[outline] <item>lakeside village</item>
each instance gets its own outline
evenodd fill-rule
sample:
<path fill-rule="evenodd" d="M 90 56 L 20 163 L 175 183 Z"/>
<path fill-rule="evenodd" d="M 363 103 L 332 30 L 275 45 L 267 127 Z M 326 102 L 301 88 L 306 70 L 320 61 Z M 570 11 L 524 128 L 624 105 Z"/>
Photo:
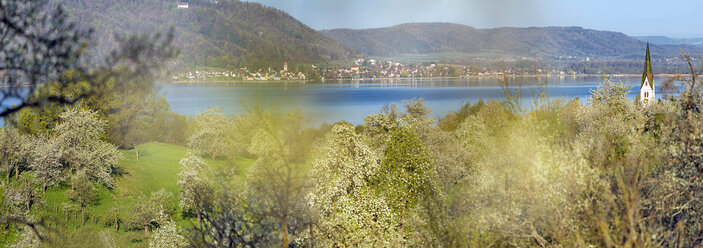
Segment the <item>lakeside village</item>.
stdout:
<path fill-rule="evenodd" d="M 374 59 L 362 59 L 353 60 L 353 65 L 349 67 L 333 66 L 321 66 L 311 65 L 310 70 L 305 72 L 299 71 L 289 71 L 287 62 L 283 62 L 283 69 L 278 71 L 269 67 L 266 71 L 261 69 L 253 71 L 245 67 L 234 70 L 195 70 L 174 74 L 172 78 L 174 82 L 201 81 L 303 81 L 310 79 L 332 80 L 401 78 L 425 78 L 448 77 L 490 76 L 515 75 L 530 75 L 539 74 L 567 76 L 579 74 L 573 71 L 532 69 L 511 68 L 501 69 L 490 69 L 485 67 L 453 65 L 429 63 L 415 64 L 404 64 L 388 60 L 380 62 Z M 310 74 L 314 74 L 311 78 Z"/>
<path fill-rule="evenodd" d="M 572 71 L 568 72 L 555 70 L 512 68 L 495 69 L 479 66 L 471 66 L 448 64 L 439 64 L 428 62 L 417 64 L 405 64 L 388 60 L 379 62 L 374 59 L 367 59 L 362 58 L 354 60 L 354 65 L 348 68 L 328 68 L 321 70 L 320 74 L 329 79 L 359 79 L 392 78 L 426 78 L 449 77 L 489 76 L 516 75 L 528 75 L 541 74 L 564 75 L 574 75 L 578 73 Z"/>
<path fill-rule="evenodd" d="M 242 67 L 235 71 L 221 70 L 199 70 L 191 71 L 175 74 L 172 78 L 174 82 L 189 81 L 230 81 L 234 80 L 249 81 L 266 81 L 271 80 L 278 81 L 282 80 L 303 81 L 307 80 L 306 75 L 302 72 L 294 72 L 288 71 L 288 66 L 287 62 L 284 62 L 282 70 L 276 71 L 269 67 L 268 70 L 264 71 L 260 69 L 256 71 L 251 71 L 246 67 Z"/>

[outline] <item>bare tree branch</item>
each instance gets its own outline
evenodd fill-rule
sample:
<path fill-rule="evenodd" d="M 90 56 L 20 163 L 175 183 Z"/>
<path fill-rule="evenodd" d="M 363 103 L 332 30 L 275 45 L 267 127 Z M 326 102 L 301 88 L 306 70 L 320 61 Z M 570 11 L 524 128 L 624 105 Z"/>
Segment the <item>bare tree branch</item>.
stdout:
<path fill-rule="evenodd" d="M 170 45 L 173 39 L 173 28 L 165 35 L 160 34 L 124 37 L 116 36 L 120 47 L 112 51 L 101 64 L 96 65 L 87 59 L 86 49 L 92 36 L 92 30 L 79 30 L 74 23 L 69 21 L 66 13 L 60 5 L 53 9 L 46 7 L 47 0 L 30 1 L 8 0 L 0 2 L 0 117 L 6 117 L 26 107 L 38 107 L 50 104 L 73 104 L 85 98 L 102 94 L 98 90 L 109 80 L 118 78 L 122 81 L 144 80 L 150 84 L 158 77 L 166 62 L 178 55 L 178 51 Z M 86 82 L 89 86 L 87 90 L 75 95 L 68 96 L 60 92 L 79 82 Z M 36 89 L 50 83 L 61 93 L 55 95 L 37 94 Z M 60 78 L 70 70 L 76 75 L 71 81 Z"/>

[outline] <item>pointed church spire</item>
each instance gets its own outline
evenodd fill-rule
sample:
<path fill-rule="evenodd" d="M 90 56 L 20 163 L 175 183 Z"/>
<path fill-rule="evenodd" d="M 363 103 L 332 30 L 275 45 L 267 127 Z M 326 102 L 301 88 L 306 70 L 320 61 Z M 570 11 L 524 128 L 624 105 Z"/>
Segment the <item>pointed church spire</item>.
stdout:
<path fill-rule="evenodd" d="M 644 83 L 646 78 L 653 88 L 654 87 L 653 82 L 654 84 L 652 71 L 651 67 L 650 50 L 649 46 L 649 42 L 647 42 L 646 48 L 646 52 L 645 65 L 643 74 L 641 82 L 641 87 Z"/>
<path fill-rule="evenodd" d="M 655 90 L 654 79 L 651 67 L 650 51 L 649 46 L 649 42 L 647 42 L 646 51 L 645 66 L 642 78 L 642 81 L 639 95 L 637 96 L 638 100 L 644 105 L 651 103 L 655 98 Z"/>

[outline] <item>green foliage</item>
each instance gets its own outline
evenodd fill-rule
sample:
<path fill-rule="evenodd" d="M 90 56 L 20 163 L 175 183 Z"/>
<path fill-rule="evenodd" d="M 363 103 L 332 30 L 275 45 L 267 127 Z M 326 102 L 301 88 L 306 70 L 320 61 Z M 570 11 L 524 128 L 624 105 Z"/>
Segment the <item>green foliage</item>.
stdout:
<path fill-rule="evenodd" d="M 308 191 L 306 183 L 307 166 L 296 162 L 304 161 L 307 146 L 297 142 L 306 142 L 305 134 L 302 129 L 303 117 L 299 110 L 294 112 L 290 112 L 281 120 L 276 121 L 272 115 L 261 115 L 259 122 L 263 124 L 256 130 L 249 148 L 249 153 L 257 157 L 247 179 L 248 186 L 247 197 L 258 202 L 264 213 L 276 219 L 280 227 L 281 240 L 284 246 L 288 246 L 293 239 L 288 236 L 297 237 L 312 220 L 305 214 L 310 212 L 304 200 L 304 196 Z"/>
<path fill-rule="evenodd" d="M 447 231 L 440 216 L 444 207 L 444 200 L 446 196 L 442 193 L 437 176 L 437 170 L 428 148 L 414 131 L 406 127 L 398 127 L 392 131 L 385 145 L 383 159 L 380 163 L 377 182 L 374 187 L 387 201 L 388 206 L 395 212 L 400 220 L 400 224 L 408 244 L 415 244 L 425 246 L 440 245 L 440 237 Z"/>
<path fill-rule="evenodd" d="M 140 229 L 144 230 L 145 234 L 148 235 L 150 227 L 154 224 L 158 224 L 157 219 L 162 211 L 162 206 L 155 204 L 152 198 L 148 198 L 146 195 L 141 195 L 131 207 L 129 216 L 127 219 L 127 225 L 133 229 Z"/>
<path fill-rule="evenodd" d="M 172 215 L 176 214 L 176 209 L 174 206 L 174 195 L 163 188 L 159 190 L 152 192 L 150 198 L 151 203 L 159 208 L 161 212 L 166 215 Z"/>
<path fill-rule="evenodd" d="M 281 243 L 285 246 L 300 238 L 300 234 L 310 223 L 309 212 L 303 197 L 307 192 L 306 178 L 307 166 L 300 163 L 305 161 L 311 144 L 317 133 L 306 130 L 303 125 L 304 117 L 299 111 L 293 111 L 283 115 L 275 114 L 264 109 L 265 101 L 258 101 L 244 107 L 250 112 L 231 121 L 221 118 L 232 125 L 227 130 L 219 129 L 221 141 L 232 144 L 228 163 L 237 166 L 230 154 L 236 154 L 242 156 L 250 156 L 256 159 L 242 184 L 232 172 L 238 168 L 224 168 L 213 171 L 217 181 L 226 183 L 212 184 L 214 193 L 235 202 L 238 207 L 247 209 L 253 213 L 229 213 L 236 210 L 229 206 L 225 209 L 216 211 L 208 208 L 224 204 L 221 199 L 212 199 L 212 193 L 190 189 L 187 178 L 194 178 L 185 170 L 180 174 L 184 177 L 178 182 L 182 187 L 182 192 L 189 194 L 185 199 L 182 194 L 181 201 L 189 198 L 196 207 L 187 207 L 198 216 L 198 226 L 210 226 L 218 231 L 226 232 L 225 237 L 212 237 L 213 240 L 204 240 L 198 237 L 197 242 L 207 243 L 211 242 L 260 243 L 266 244 Z M 226 226 L 219 230 L 222 221 L 227 219 L 244 223 L 255 230 L 229 230 Z M 243 192 L 233 195 L 216 192 L 228 189 L 234 187 Z M 200 160 L 194 152 L 185 158 L 181 162 Z M 257 218 L 262 223 L 252 223 L 241 218 Z M 190 141 L 200 137 L 201 130 L 196 130 Z M 236 235 L 253 235 L 254 236 L 245 238 Z M 267 216 L 263 218 L 252 214 Z M 203 179 L 212 182 L 211 178 Z M 200 221 L 205 217 L 205 222 Z M 274 224 L 278 227 L 270 226 Z"/>
<path fill-rule="evenodd" d="M 701 81 L 696 75 L 691 66 L 691 77 L 684 78 L 688 88 L 670 102 L 649 107 L 648 112 L 652 125 L 645 129 L 659 139 L 653 145 L 664 154 L 651 173 L 651 177 L 644 179 L 642 193 L 645 197 L 642 201 L 645 217 L 652 218 L 651 226 L 661 228 L 653 230 L 660 232 L 662 246 L 672 246 L 691 247 L 700 246 L 703 242 L 699 237 L 703 231 L 703 226 L 701 221 L 703 217 L 703 205 L 699 200 L 703 195 L 703 174 L 700 169 L 703 159 L 701 151 L 703 144 L 703 106 L 701 86 Z"/>
<path fill-rule="evenodd" d="M 63 110 L 63 107 L 53 105 L 41 108 L 25 108 L 17 112 L 13 119 L 9 119 L 9 122 L 14 124 L 20 131 L 24 133 L 44 135 L 49 134 L 58 121 L 58 117 Z"/>
<path fill-rule="evenodd" d="M 373 114 L 369 115 L 364 118 L 364 132 L 376 142 L 378 143 L 382 143 L 385 141 L 386 137 L 390 131 L 398 125 L 397 119 L 389 115 L 382 113 L 377 114 Z"/>
<path fill-rule="evenodd" d="M 100 238 L 102 242 L 104 248 L 116 248 L 117 246 L 114 235 L 111 231 L 103 231 L 101 232 L 100 233 Z"/>
<path fill-rule="evenodd" d="M 181 188 L 179 196 L 179 205 L 182 210 L 194 209 L 198 211 L 201 204 L 207 201 L 211 198 L 211 188 L 204 174 L 208 167 L 208 165 L 198 156 L 195 153 L 189 152 L 186 157 L 182 159 L 179 163 L 182 169 L 178 175 L 179 177 L 178 184 Z M 198 216 L 198 221 L 200 221 L 200 216 Z"/>
<path fill-rule="evenodd" d="M 436 190 L 436 179 L 435 170 L 431 162 L 429 153 L 426 146 L 422 142 L 412 131 L 404 127 L 399 127 L 391 132 L 391 134 L 385 146 L 384 158 L 380 164 L 378 175 L 379 188 L 383 190 L 383 194 L 394 211 L 401 214 L 414 207 L 416 203 L 425 197 L 434 195 L 431 191 Z"/>
<path fill-rule="evenodd" d="M 112 188 L 112 178 L 111 174 L 118 161 L 123 158 L 122 154 L 118 152 L 117 147 L 100 139 L 106 125 L 106 122 L 97 118 L 97 114 L 93 111 L 79 111 L 72 109 L 65 112 L 60 116 L 61 121 L 55 128 L 56 137 L 55 137 L 58 147 L 62 154 L 61 161 L 75 173 L 82 172 L 89 180 Z"/>
<path fill-rule="evenodd" d="M 41 242 L 34 232 L 28 229 L 24 229 L 24 231 L 20 232 L 17 242 L 12 245 L 11 247 L 16 248 L 37 248 L 41 246 Z"/>
<path fill-rule="evenodd" d="M 630 92 L 629 88 L 626 83 L 622 82 L 614 82 L 607 78 L 604 78 L 604 80 L 597 90 L 591 90 L 591 96 L 589 99 L 590 103 L 594 105 L 605 105 L 607 110 L 618 112 L 626 111 L 625 110 L 628 101 L 626 97 Z"/>
<path fill-rule="evenodd" d="M 614 83 L 606 79 L 603 84 L 595 91 L 593 91 L 593 97 L 590 99 L 592 106 L 588 108 L 582 108 L 576 119 L 579 124 L 579 135 L 583 142 L 587 143 L 586 147 L 589 150 L 584 151 L 589 163 L 595 166 L 608 166 L 611 161 L 615 161 L 627 154 L 627 150 L 632 142 L 632 134 L 636 134 L 641 129 L 645 122 L 645 118 L 642 114 L 642 111 L 637 111 L 634 102 L 625 98 L 628 91 L 624 83 Z"/>
<path fill-rule="evenodd" d="M 173 206 L 173 195 L 162 188 L 161 190 L 152 192 L 151 196 L 141 195 L 139 197 L 129 210 L 129 214 L 127 218 L 127 225 L 134 229 L 143 229 L 146 235 L 149 235 L 149 228 L 153 226 L 157 227 L 172 224 L 174 222 L 168 218 L 168 213 L 175 213 Z M 162 233 L 159 235 L 172 236 L 170 238 L 175 238 L 173 233 Z M 162 230 L 164 232 L 173 232 L 172 227 Z M 181 240 L 172 241 L 175 242 L 180 242 Z M 166 237 L 161 237 L 156 237 L 157 239 Z"/>
<path fill-rule="evenodd" d="M 81 213 L 85 207 L 93 203 L 98 200 L 97 195 L 96 188 L 90 180 L 84 171 L 78 171 L 71 179 L 71 198 L 80 208 Z"/>
<path fill-rule="evenodd" d="M 194 127 L 194 133 L 188 140 L 188 146 L 194 149 L 202 154 L 210 156 L 213 160 L 219 156 L 227 155 L 230 151 L 232 149 L 234 140 L 230 138 L 232 134 L 230 120 L 222 114 L 220 109 L 210 109 L 202 113 L 198 114 L 195 120 Z"/>
<path fill-rule="evenodd" d="M 482 108 L 485 104 L 483 100 L 479 100 L 478 102 L 472 105 L 471 103 L 466 103 L 457 111 L 453 111 L 449 113 L 442 118 L 440 118 L 438 122 L 438 126 L 442 129 L 446 131 L 454 131 L 464 120 L 466 118 L 470 115 L 474 115 L 478 110 Z"/>
<path fill-rule="evenodd" d="M 691 78 L 690 89 L 672 100 L 643 106 L 627 99 L 627 86 L 605 80 L 585 106 L 577 100 L 549 99 L 546 93 L 535 96 L 535 109 L 527 113 L 515 112 L 516 107 L 495 100 L 466 105 L 435 123 L 423 101 L 408 101 L 402 114 L 390 104 L 378 114 L 366 116 L 364 126 L 355 127 L 345 122 L 313 129 L 305 127 L 301 111 L 281 115 L 268 111 L 261 102 L 246 106 L 250 113 L 230 119 L 215 110 L 202 114 L 190 142 L 197 144 L 194 140 L 205 137 L 226 146 L 219 154 L 228 160 L 206 158 L 177 146 L 154 143 L 145 144 L 143 161 L 137 163 L 135 153 L 123 151 L 126 176 L 114 178 L 113 191 L 108 191 L 101 180 L 92 180 L 87 166 L 77 167 L 65 162 L 84 153 L 60 147 L 61 142 L 72 144 L 96 142 L 105 124 L 91 111 L 69 110 L 49 137 L 29 138 L 13 129 L 4 129 L 1 138 L 15 145 L 21 138 L 31 142 L 29 158 L 18 162 L 30 170 L 21 174 L 27 180 L 11 180 L 3 188 L 3 205 L 6 213 L 47 214 L 47 206 L 62 206 L 61 220 L 80 228 L 69 235 L 80 234 L 95 240 L 79 240 L 86 244 L 109 243 L 160 246 L 182 246 L 186 235 L 191 246 L 311 246 L 528 247 L 694 247 L 699 245 L 700 222 L 701 172 L 697 169 L 701 161 L 703 105 L 696 81 Z M 117 219 L 128 226 L 115 233 L 115 243 L 87 230 L 112 228 L 113 209 L 119 209 Z M 37 190 L 32 182 L 53 181 L 56 186 L 29 202 L 27 196 Z M 76 203 L 66 204 L 65 186 L 57 182 L 72 174 L 71 197 Z M 80 211 L 84 213 L 79 223 L 68 217 Z M 17 242 L 34 242 L 22 233 Z M 181 227 L 192 227 L 189 236 L 182 233 Z M 103 219 L 90 221 L 93 210 Z M 50 234 L 50 237 L 66 237 L 68 233 Z M 172 195 L 179 191 L 178 205 Z M 197 214 L 198 221 L 186 221 Z"/>
<path fill-rule="evenodd" d="M 167 220 L 155 231 L 151 238 L 149 243 L 149 247 L 154 248 L 181 248 L 188 247 L 188 243 L 186 238 L 181 234 L 183 232 L 181 228 L 177 226 L 175 222 L 171 220 Z"/>
<path fill-rule="evenodd" d="M 516 118 L 507 113 L 506 109 L 496 102 L 489 102 L 474 114 L 466 118 L 456 131 L 460 146 L 465 151 L 466 159 L 473 162 L 470 173 L 458 186 L 462 191 L 454 191 L 460 208 L 471 212 L 468 217 L 477 221 L 472 229 L 461 231 L 471 239 L 456 239 L 452 242 L 485 244 L 489 243 L 512 246 L 549 246 L 555 244 L 569 244 L 565 246 L 583 246 L 579 237 L 578 220 L 574 218 L 584 205 L 579 196 L 587 188 L 594 173 L 580 157 L 580 152 L 553 146 L 549 139 L 543 137 L 540 131 L 541 123 L 531 118 Z"/>
<path fill-rule="evenodd" d="M 315 186 L 313 190 L 307 197 L 308 201 L 313 209 L 319 210 L 319 219 L 313 232 L 315 237 L 329 237 L 316 241 L 325 246 L 331 246 L 347 244 L 355 245 L 368 244 L 375 246 L 390 246 L 402 244 L 402 238 L 398 229 L 399 217 L 389 206 L 385 197 L 378 195 L 372 187 L 379 175 L 379 166 L 376 161 L 378 157 L 365 142 L 364 138 L 356 133 L 351 125 L 344 123 L 335 125 L 328 133 L 318 153 L 320 156 L 313 162 L 312 177 Z"/>
<path fill-rule="evenodd" d="M 241 246 L 254 247 L 259 247 L 279 245 L 278 240 L 278 235 L 274 232 L 279 226 L 271 216 L 266 215 L 264 206 L 258 205 L 259 201 L 253 201 L 245 196 L 240 188 L 229 185 L 221 185 L 224 189 L 219 192 L 212 204 L 207 203 L 201 211 L 203 218 L 202 223 L 199 223 L 192 229 L 190 241 L 191 245 L 198 247 L 237 247 Z"/>
<path fill-rule="evenodd" d="M 404 103 L 404 107 L 406 108 L 406 115 L 413 119 L 420 119 L 429 117 L 431 111 L 424 103 L 424 99 L 420 98 L 421 99 L 412 99 Z"/>
<path fill-rule="evenodd" d="M 112 74 L 105 72 L 100 75 L 106 78 L 104 84 L 90 86 L 87 81 L 82 81 L 78 72 L 69 71 L 62 75 L 57 81 L 66 81 L 65 85 L 54 82 L 47 83 L 39 86 L 29 98 L 34 99 L 39 99 L 59 96 L 71 99 L 88 91 L 94 92 L 72 104 L 62 103 L 48 103 L 41 106 L 23 108 L 7 120 L 12 126 L 16 126 L 21 133 L 43 136 L 51 135 L 61 120 L 60 115 L 67 110 L 73 109 L 94 111 L 99 119 L 106 121 L 104 129 L 105 134 L 101 134 L 101 139 L 105 139 L 121 148 L 134 148 L 138 155 L 138 145 L 150 141 L 157 141 L 184 144 L 187 133 L 186 117 L 172 112 L 164 97 L 158 95 L 152 84 L 146 79 L 133 79 L 128 69 L 124 67 L 113 68 Z"/>
<path fill-rule="evenodd" d="M 103 186 L 96 185 L 99 201 L 87 206 L 84 210 L 86 220 L 84 224 L 80 219 L 79 207 L 70 201 L 70 186 L 56 186 L 48 189 L 46 194 L 41 196 L 47 200 L 45 204 L 35 204 L 32 208 L 32 213 L 40 214 L 56 221 L 56 225 L 61 231 L 49 237 L 49 243 L 45 247 L 81 247 L 86 245 L 96 247 L 102 247 L 103 243 L 102 231 L 110 230 L 117 247 L 145 247 L 158 230 L 165 222 L 160 222 L 159 212 L 167 213 L 177 225 L 184 230 L 188 230 L 192 226 L 188 222 L 189 215 L 181 211 L 178 205 L 179 199 L 175 199 L 180 189 L 177 183 L 179 178 L 178 174 L 181 169 L 178 163 L 180 159 L 186 155 L 187 147 L 158 143 L 148 143 L 142 145 L 142 154 L 138 163 L 133 150 L 120 150 L 126 159 L 120 161 L 117 167 L 122 171 L 123 175 L 114 177 L 114 186 L 110 191 Z M 135 214 L 135 205 L 141 200 L 146 200 L 144 204 L 156 212 L 155 222 L 149 223 L 149 235 L 145 234 L 143 225 L 131 222 Z M 244 178 L 253 160 L 247 159 L 236 160 L 239 169 L 234 172 L 233 177 Z M 211 168 L 229 168 L 225 161 L 212 161 L 208 159 L 203 159 Z M 116 213 L 120 231 L 115 232 L 114 222 Z M 62 204 L 67 202 L 67 209 L 63 209 Z M 57 206 L 59 212 L 54 212 L 53 206 Z M 188 233 L 183 233 L 183 237 L 190 237 Z M 53 221 L 49 221 L 50 225 L 54 227 Z M 22 210 L 24 201 L 20 201 Z"/>
<path fill-rule="evenodd" d="M 49 140 L 40 138 L 35 141 L 36 142 L 32 160 L 30 165 L 35 175 L 42 182 L 42 192 L 45 192 L 47 188 L 63 181 L 65 176 L 64 171 L 65 167 L 60 162 L 61 156 L 61 152 L 55 140 Z"/>
<path fill-rule="evenodd" d="M 6 175 L 6 183 L 9 183 L 10 177 L 13 170 L 16 178 L 20 175 L 21 170 L 26 169 L 26 165 L 31 161 L 31 151 L 33 147 L 32 143 L 29 138 L 20 134 L 17 129 L 5 127 L 1 127 L 0 130 L 0 157 L 2 157 L 2 161 L 0 161 L 2 168 Z"/>

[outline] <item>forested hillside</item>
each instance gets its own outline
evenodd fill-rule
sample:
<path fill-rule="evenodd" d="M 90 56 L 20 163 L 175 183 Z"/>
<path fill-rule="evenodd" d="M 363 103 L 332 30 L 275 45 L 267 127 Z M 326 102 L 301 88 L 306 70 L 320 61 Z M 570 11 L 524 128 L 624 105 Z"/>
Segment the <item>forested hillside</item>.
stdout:
<path fill-rule="evenodd" d="M 645 43 L 624 34 L 616 32 L 591 30 L 578 27 L 546 27 L 478 29 L 465 25 L 445 23 L 409 23 L 385 28 L 357 30 L 347 29 L 323 30 L 323 34 L 352 48 L 359 54 L 374 56 L 391 56 L 401 54 L 419 54 L 452 52 L 491 55 L 510 55 L 543 57 L 548 59 L 569 56 L 582 56 L 620 58 L 639 58 L 644 49 Z M 652 45 L 652 53 L 655 57 L 680 55 L 680 46 L 668 45 Z M 701 48 L 693 47 L 686 50 L 692 52 L 700 52 Z"/>
<path fill-rule="evenodd" d="M 94 46 L 91 53 L 96 58 L 100 58 L 117 45 L 114 34 L 138 34 L 169 31 L 170 26 L 174 28 L 176 39 L 175 46 L 181 49 L 182 55 L 175 61 L 177 65 L 188 67 L 199 66 L 213 66 L 227 68 L 246 66 L 258 68 L 281 67 L 284 60 L 293 65 L 347 58 L 353 54 L 352 50 L 324 36 L 283 12 L 257 3 L 234 1 L 223 1 L 215 2 L 192 0 L 187 9 L 177 9 L 177 1 L 169 0 L 118 1 L 96 0 L 59 0 L 79 26 L 95 28 Z"/>

